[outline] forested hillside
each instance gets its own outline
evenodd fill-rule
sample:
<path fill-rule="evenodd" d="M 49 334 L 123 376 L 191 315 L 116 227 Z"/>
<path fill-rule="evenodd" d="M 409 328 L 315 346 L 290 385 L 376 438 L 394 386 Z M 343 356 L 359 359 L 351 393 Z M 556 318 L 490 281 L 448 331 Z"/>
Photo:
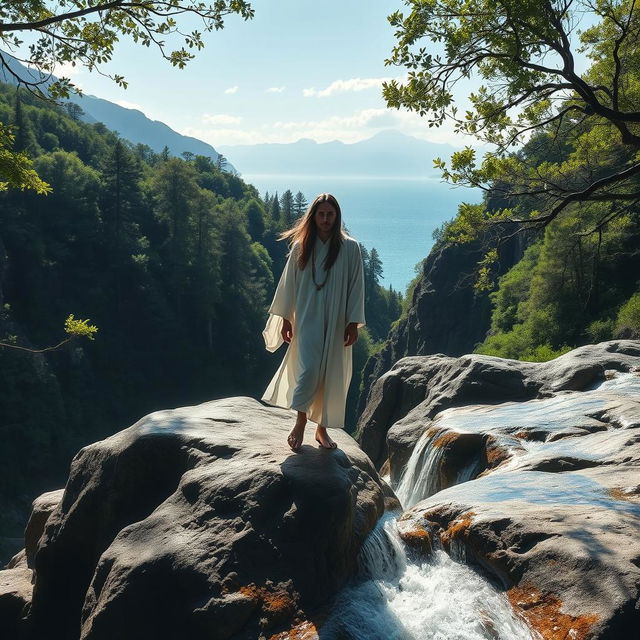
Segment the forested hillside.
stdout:
<path fill-rule="evenodd" d="M 57 107 L 7 85 L 0 85 L 0 122 L 15 126 L 15 149 L 33 157 L 36 171 L 53 189 L 47 196 L 12 189 L 0 194 L 0 342 L 36 350 L 57 344 L 64 337 L 63 326 L 68 315 L 89 320 L 99 328 L 94 340 L 79 339 L 60 349 L 42 354 L 0 346 L 0 429 L 3 443 L 0 458 L 4 471 L 0 492 L 5 522 L 0 522 L 0 532 L 19 529 L 21 513 L 36 493 L 58 485 L 67 474 L 69 461 L 79 447 L 129 425 L 148 412 L 231 395 L 260 396 L 283 354 L 266 353 L 261 335 L 273 289 L 286 260 L 287 246 L 276 238 L 308 205 L 304 194 L 260 197 L 256 189 L 208 158 L 187 153 L 179 158 L 126 142 L 100 124 L 81 123 L 76 105 Z M 354 393 L 358 390 L 361 370 L 377 339 L 383 337 L 400 310 L 401 296 L 377 285 L 381 267 L 376 251 L 363 249 L 374 341 L 365 330 L 354 353 Z M 353 425 L 355 401 L 351 400 L 348 414 Z"/>
<path fill-rule="evenodd" d="M 493 306 L 489 336 L 475 351 L 504 357 L 540 361 L 548 360 L 577 346 L 617 338 L 640 338 L 640 204 L 631 197 L 627 201 L 600 201 L 570 205 L 563 216 L 555 218 L 546 226 L 525 233 L 529 246 L 521 260 L 495 283 L 491 298 Z M 590 167 L 595 175 L 605 175 L 620 166 L 629 151 L 604 132 L 601 126 L 583 126 L 576 135 L 575 126 L 567 133 L 550 126 L 525 145 L 520 155 L 529 164 L 538 165 L 542 171 L 550 171 L 551 160 L 559 181 L 576 165 Z M 534 219 L 541 207 L 540 199 L 533 195 L 517 200 L 506 201 L 490 190 L 486 202 L 489 210 L 495 212 L 506 206 L 515 209 L 523 220 Z M 636 180 L 624 188 L 631 193 L 639 188 Z M 515 225 L 506 225 L 502 233 L 511 234 Z M 518 184 L 506 188 L 517 190 Z"/>

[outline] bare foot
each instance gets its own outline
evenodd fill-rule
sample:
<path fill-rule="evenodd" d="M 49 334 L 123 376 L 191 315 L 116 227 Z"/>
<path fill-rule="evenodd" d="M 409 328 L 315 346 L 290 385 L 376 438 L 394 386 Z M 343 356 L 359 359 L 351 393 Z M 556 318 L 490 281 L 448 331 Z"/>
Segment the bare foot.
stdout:
<path fill-rule="evenodd" d="M 337 448 L 337 443 L 331 439 L 327 432 L 326 428 L 319 425 L 316 430 L 315 437 L 316 441 L 324 448 L 333 449 Z"/>
<path fill-rule="evenodd" d="M 298 451 L 302 444 L 304 435 L 304 431 L 306 424 L 306 418 L 302 419 L 298 418 L 295 425 L 291 431 L 288 436 L 287 441 L 290 447 L 294 451 Z"/>

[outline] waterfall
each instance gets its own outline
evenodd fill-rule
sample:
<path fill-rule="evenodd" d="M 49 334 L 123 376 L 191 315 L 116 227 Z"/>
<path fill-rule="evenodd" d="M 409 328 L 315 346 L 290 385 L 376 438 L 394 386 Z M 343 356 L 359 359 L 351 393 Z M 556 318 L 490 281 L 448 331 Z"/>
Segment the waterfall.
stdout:
<path fill-rule="evenodd" d="M 442 473 L 442 464 L 445 453 L 445 448 L 438 446 L 432 446 L 434 441 L 442 437 L 444 432 L 434 429 L 428 429 L 422 435 L 416 444 L 402 474 L 395 492 L 398 498 L 405 509 L 410 508 L 418 502 L 452 485 L 468 481 L 474 477 L 477 465 L 475 460 L 459 471 L 453 482 L 447 483 Z"/>
<path fill-rule="evenodd" d="M 368 536 L 359 554 L 357 576 L 338 595 L 328 618 L 321 627 L 319 637 L 328 640 L 535 640 L 539 638 L 512 609 L 505 595 L 463 562 L 465 556 L 463 543 L 456 541 L 451 550 L 453 558 L 438 547 L 428 556 L 406 548 L 398 533 L 396 523 L 400 512 L 387 512 Z M 445 474 L 443 465 L 448 466 L 447 449 L 436 442 L 438 438 L 461 430 L 429 429 L 421 436 L 414 449 L 398 484 L 394 489 L 405 509 L 450 485 L 471 480 L 478 472 L 477 461 L 473 460 L 454 474 Z M 522 456 L 541 447 L 543 443 L 512 439 L 505 434 L 502 443 L 514 453 L 508 462 L 494 472 L 501 473 L 516 468 Z M 640 375 L 622 374 L 599 385 L 599 391 L 624 388 L 640 392 Z M 521 404 L 512 403 L 501 407 L 505 414 L 515 413 L 520 423 L 523 419 Z M 561 404 L 562 399 L 551 399 L 533 407 L 549 414 L 549 403 Z M 554 443 L 545 443 L 545 447 L 573 447 L 575 443 L 567 439 Z M 591 392 L 583 392 L 584 402 L 596 402 L 587 395 Z"/>
<path fill-rule="evenodd" d="M 359 572 L 353 583 L 341 591 L 329 617 L 322 627 L 320 637 L 334 640 L 533 640 L 534 636 L 528 628 L 513 612 L 505 596 L 468 567 L 453 560 L 443 551 L 437 550 L 428 558 L 413 558 L 407 556 L 404 545 L 396 530 L 396 520 L 399 512 L 385 514 L 365 541 L 358 560 Z"/>

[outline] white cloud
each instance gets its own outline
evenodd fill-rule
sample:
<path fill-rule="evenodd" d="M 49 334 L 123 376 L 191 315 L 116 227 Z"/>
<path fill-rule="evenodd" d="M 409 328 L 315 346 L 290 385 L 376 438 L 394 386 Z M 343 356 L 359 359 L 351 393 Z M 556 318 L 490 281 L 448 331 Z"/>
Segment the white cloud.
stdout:
<path fill-rule="evenodd" d="M 356 78 L 345 80 L 337 80 L 333 82 L 327 87 L 321 90 L 317 90 L 314 88 L 303 89 L 303 97 L 328 97 L 338 93 L 355 92 L 373 88 L 380 88 L 383 82 L 391 81 L 394 78 L 388 77 L 380 78 Z"/>
<path fill-rule="evenodd" d="M 82 65 L 78 64 L 74 65 L 70 62 L 67 62 L 56 65 L 54 72 L 53 72 L 55 76 L 60 77 L 72 78 L 76 77 L 81 74 L 84 69 Z"/>
<path fill-rule="evenodd" d="M 215 125 L 227 125 L 238 124 L 242 119 L 241 117 L 224 114 L 204 114 L 202 117 L 202 121 L 205 123 Z"/>
<path fill-rule="evenodd" d="M 224 92 L 226 94 L 234 94 L 238 92 L 239 87 L 237 85 L 226 89 Z"/>
<path fill-rule="evenodd" d="M 265 140 L 264 135 L 259 132 L 247 129 L 221 128 L 201 128 L 187 127 L 178 130 L 181 134 L 197 138 L 210 144 L 215 147 L 219 145 L 254 144 L 272 140 Z"/>
<path fill-rule="evenodd" d="M 124 100 L 119 100 L 115 101 L 118 105 L 128 109 L 133 109 L 138 110 L 144 112 L 144 110 L 142 106 L 136 103 L 131 102 Z"/>
<path fill-rule="evenodd" d="M 271 87 L 265 90 L 267 91 L 264 92 L 269 93 L 282 93 L 285 89 L 284 85 L 280 87 Z"/>

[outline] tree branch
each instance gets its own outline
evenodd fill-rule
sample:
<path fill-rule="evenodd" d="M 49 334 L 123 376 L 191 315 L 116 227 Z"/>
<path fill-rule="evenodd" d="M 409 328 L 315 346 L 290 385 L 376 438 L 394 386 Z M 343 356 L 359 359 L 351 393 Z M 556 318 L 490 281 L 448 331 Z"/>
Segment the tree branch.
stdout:
<path fill-rule="evenodd" d="M 111 2 L 91 6 L 84 9 L 80 9 L 76 11 L 55 15 L 37 22 L 17 23 L 0 23 L 0 32 L 22 31 L 38 29 L 53 24 L 81 17 L 85 15 L 123 6 L 137 6 L 143 9 L 145 4 L 151 4 L 143 2 L 131 3 L 126 3 L 121 0 L 114 0 Z"/>

